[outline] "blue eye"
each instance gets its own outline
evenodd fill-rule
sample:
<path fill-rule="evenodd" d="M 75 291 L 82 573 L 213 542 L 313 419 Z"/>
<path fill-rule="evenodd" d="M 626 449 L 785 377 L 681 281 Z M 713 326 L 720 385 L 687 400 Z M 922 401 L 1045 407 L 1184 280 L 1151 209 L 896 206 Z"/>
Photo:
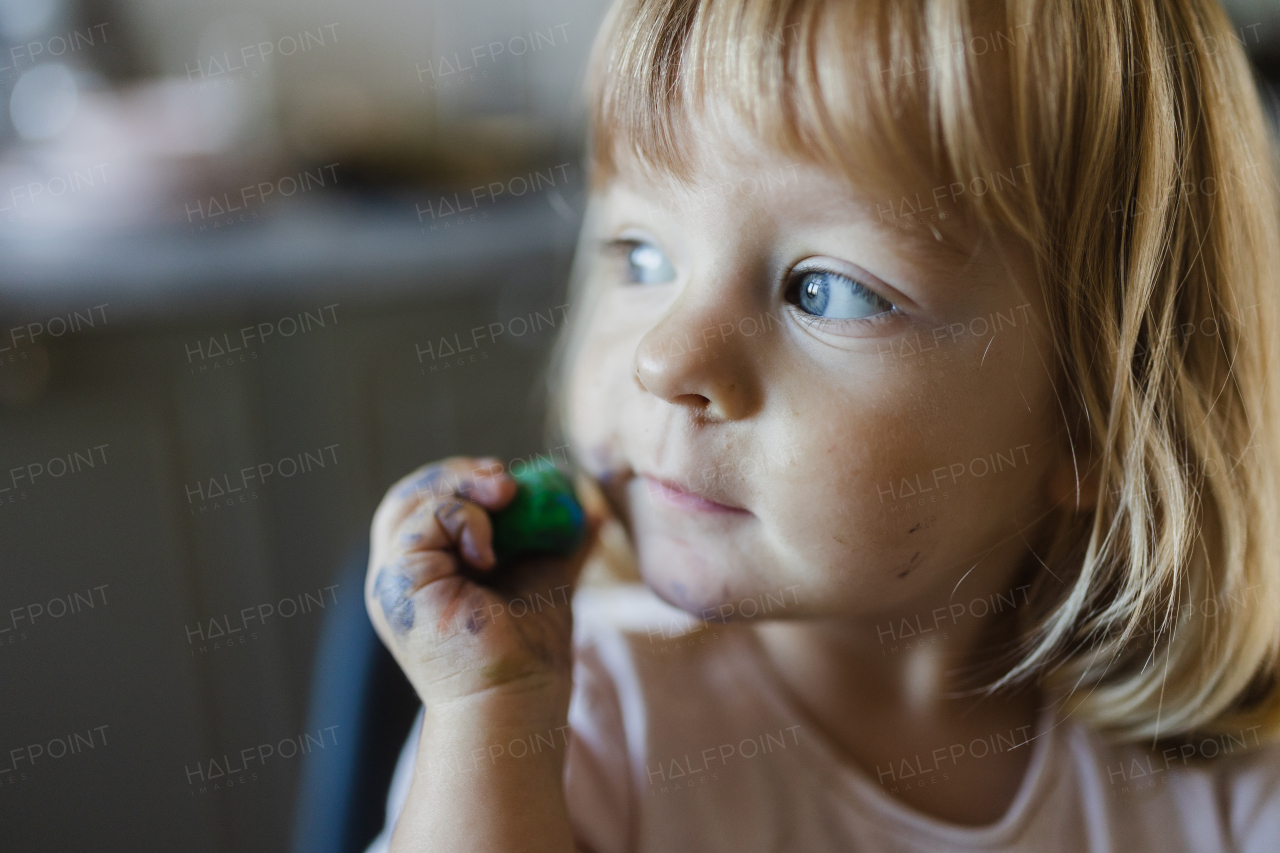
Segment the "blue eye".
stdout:
<path fill-rule="evenodd" d="M 632 242 L 627 256 L 629 280 L 634 283 L 649 284 L 666 283 L 672 281 L 677 277 L 673 266 L 660 249 L 650 243 Z"/>
<path fill-rule="evenodd" d="M 893 305 L 858 282 L 846 276 L 826 271 L 814 270 L 799 273 L 793 279 L 793 294 L 790 300 L 806 313 L 826 319 L 863 319 L 894 310 Z"/>

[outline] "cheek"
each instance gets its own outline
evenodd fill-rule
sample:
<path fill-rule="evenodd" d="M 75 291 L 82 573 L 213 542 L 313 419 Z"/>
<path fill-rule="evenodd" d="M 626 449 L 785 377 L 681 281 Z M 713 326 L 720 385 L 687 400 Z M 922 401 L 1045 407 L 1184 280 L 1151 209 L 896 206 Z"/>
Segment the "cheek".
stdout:
<path fill-rule="evenodd" d="M 585 341 L 575 361 L 569 378 L 567 415 L 569 438 L 590 474 L 597 475 L 618 462 L 618 434 L 619 418 L 626 403 L 629 358 L 622 346 L 594 333 Z"/>
<path fill-rule="evenodd" d="M 891 382 L 868 382 L 833 393 L 829 383 L 821 394 L 805 395 L 803 382 L 793 385 L 783 410 L 794 413 L 790 423 L 781 424 L 773 441 L 789 440 L 801 449 L 795 464 L 777 472 L 759 496 L 780 561 L 807 567 L 807 576 L 833 598 L 874 610 L 937 583 L 953 583 L 972 565 L 972 557 L 1026 528 L 1041 510 L 1040 487 L 1047 456 L 1043 410 L 1053 399 L 1026 374 L 1016 375 L 989 358 L 981 377 L 905 366 Z"/>
<path fill-rule="evenodd" d="M 589 317 L 584 317 L 586 332 L 576 355 L 569 380 L 568 421 L 569 438 L 590 473 L 595 475 L 625 463 L 620 441 L 628 416 L 641 396 L 635 377 L 637 347 L 657 315 L 655 306 L 660 307 L 660 295 L 637 301 L 634 294 L 621 293 L 606 283 L 597 283 L 599 290 L 590 297 L 594 305 Z"/>
<path fill-rule="evenodd" d="M 882 444 L 869 454 L 849 447 L 847 441 L 842 445 L 828 443 L 777 478 L 762 505 L 782 561 L 805 567 L 808 578 L 827 592 L 861 596 L 873 591 L 909 563 L 912 569 L 921 562 L 922 554 L 912 559 L 913 551 L 932 550 L 921 544 L 929 540 L 910 531 L 913 523 L 906 513 L 886 513 L 874 484 L 898 465 L 899 454 Z"/>

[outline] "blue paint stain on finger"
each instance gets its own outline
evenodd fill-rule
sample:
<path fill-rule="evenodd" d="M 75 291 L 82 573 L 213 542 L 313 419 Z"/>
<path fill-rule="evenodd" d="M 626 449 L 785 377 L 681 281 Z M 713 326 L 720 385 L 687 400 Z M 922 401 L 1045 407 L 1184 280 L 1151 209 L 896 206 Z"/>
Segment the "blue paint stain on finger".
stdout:
<path fill-rule="evenodd" d="M 415 615 L 413 601 L 408 596 L 412 585 L 410 579 L 401 574 L 393 572 L 386 567 L 381 567 L 375 582 L 374 591 L 377 595 L 388 623 L 398 633 L 404 634 L 413 627 Z"/>
<path fill-rule="evenodd" d="M 398 497 L 405 498 L 421 492 L 429 493 L 434 497 L 436 493 L 436 488 L 445 475 L 445 470 L 440 466 L 433 466 L 422 475 L 409 482 L 400 489 Z"/>

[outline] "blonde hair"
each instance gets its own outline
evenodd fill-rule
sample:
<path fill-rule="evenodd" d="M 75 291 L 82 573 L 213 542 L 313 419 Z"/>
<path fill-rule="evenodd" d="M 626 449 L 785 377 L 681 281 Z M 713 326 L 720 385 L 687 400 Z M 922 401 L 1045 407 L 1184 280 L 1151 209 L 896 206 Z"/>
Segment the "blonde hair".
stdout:
<path fill-rule="evenodd" d="M 1035 564 L 1033 603 L 1017 655 L 991 689 L 1037 679 L 1113 740 L 1167 739 L 1250 730 L 1280 736 L 1280 455 L 1280 380 L 1275 351 L 1280 232 L 1276 153 L 1238 33 L 1214 0 L 1058 0 L 850 2 L 815 0 L 621 0 L 611 11 L 595 48 L 591 76 L 591 183 L 598 188 L 626 164 L 680 178 L 690 167 L 689 118 L 716 98 L 775 150 L 845 175 L 863 187 L 878 174 L 888 200 L 934 185 L 976 187 L 975 177 L 1011 176 L 996 190 L 952 195 L 959 217 L 989 236 L 1010 235 L 1030 250 L 1048 313 L 1059 402 L 1077 463 L 1077 505 L 1066 509 Z M 589 302 L 578 263 L 569 325 L 557 346 L 552 418 L 564 423 L 563 373 L 576 352 Z M 1080 510 L 1082 489 L 1097 490 L 1091 509 Z"/>

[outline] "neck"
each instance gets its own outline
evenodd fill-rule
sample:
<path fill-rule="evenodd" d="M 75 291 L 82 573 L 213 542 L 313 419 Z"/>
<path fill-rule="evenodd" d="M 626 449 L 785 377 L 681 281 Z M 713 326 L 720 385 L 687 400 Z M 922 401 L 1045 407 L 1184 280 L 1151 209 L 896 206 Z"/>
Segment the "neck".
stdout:
<path fill-rule="evenodd" d="M 934 732 L 970 728 L 974 719 L 993 715 L 999 723 L 1034 720 L 1038 698 L 1034 689 L 986 696 L 982 688 L 997 678 L 1017 643 L 1017 618 L 1028 604 L 1027 587 L 1017 587 L 1018 571 L 966 578 L 963 592 L 946 590 L 870 616 L 763 622 L 753 628 L 782 683 L 817 722 L 859 719 L 911 722 Z"/>

